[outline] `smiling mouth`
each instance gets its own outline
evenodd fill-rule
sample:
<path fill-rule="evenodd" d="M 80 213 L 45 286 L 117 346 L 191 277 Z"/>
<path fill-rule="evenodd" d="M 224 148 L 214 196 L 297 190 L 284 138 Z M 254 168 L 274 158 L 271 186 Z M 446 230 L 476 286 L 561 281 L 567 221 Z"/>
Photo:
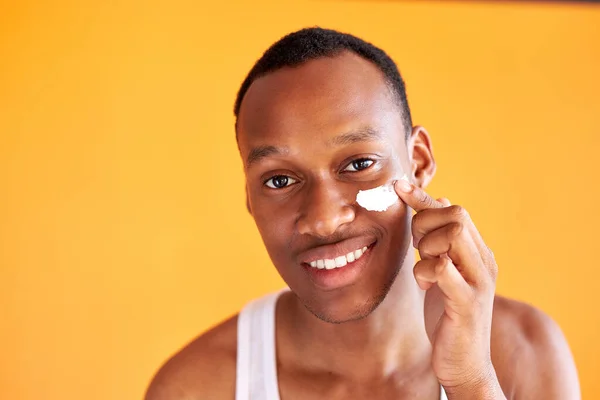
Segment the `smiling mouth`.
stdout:
<path fill-rule="evenodd" d="M 313 260 L 309 263 L 304 263 L 304 265 L 308 266 L 315 269 L 324 269 L 331 270 L 337 268 L 342 268 L 348 265 L 350 265 L 357 261 L 369 250 L 375 245 L 375 242 L 367 246 L 363 247 L 355 250 L 344 255 L 341 255 L 334 258 Z"/>

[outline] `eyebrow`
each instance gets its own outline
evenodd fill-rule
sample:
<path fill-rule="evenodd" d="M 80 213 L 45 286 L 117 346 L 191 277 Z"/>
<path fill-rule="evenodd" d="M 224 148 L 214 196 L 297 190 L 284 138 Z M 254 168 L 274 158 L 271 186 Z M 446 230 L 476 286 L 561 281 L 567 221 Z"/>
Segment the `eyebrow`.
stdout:
<path fill-rule="evenodd" d="M 288 153 L 288 148 L 282 148 L 270 145 L 264 145 L 253 148 L 250 152 L 246 161 L 246 169 L 253 165 L 268 157 L 276 155 L 283 155 Z"/>
<path fill-rule="evenodd" d="M 348 145 L 360 142 L 365 142 L 379 140 L 382 136 L 380 132 L 370 127 L 363 127 L 356 130 L 345 133 L 335 137 L 328 141 L 328 146 L 339 146 Z"/>
<path fill-rule="evenodd" d="M 370 127 L 364 127 L 339 135 L 331 139 L 327 143 L 328 146 L 337 147 L 362 142 L 373 141 L 381 139 L 382 136 L 380 132 Z M 258 163 L 264 159 L 272 156 L 285 155 L 289 152 L 289 149 L 285 147 L 278 147 L 271 145 L 262 145 L 256 147 L 251 150 L 246 160 L 246 169 Z"/>

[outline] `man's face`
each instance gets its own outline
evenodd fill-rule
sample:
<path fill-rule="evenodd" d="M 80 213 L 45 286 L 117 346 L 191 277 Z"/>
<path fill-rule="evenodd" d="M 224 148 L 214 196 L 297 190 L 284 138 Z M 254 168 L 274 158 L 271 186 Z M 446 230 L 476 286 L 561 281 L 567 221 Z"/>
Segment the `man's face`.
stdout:
<path fill-rule="evenodd" d="M 373 311 L 386 295 L 399 271 L 409 246 L 410 230 L 410 214 L 400 200 L 384 212 L 367 211 L 356 204 L 356 196 L 359 190 L 371 189 L 412 173 L 405 140 L 406 127 L 402 125 L 401 112 L 381 72 L 373 64 L 351 53 L 343 53 L 338 56 L 312 60 L 298 67 L 278 70 L 254 81 L 244 99 L 238 120 L 238 141 L 246 172 L 248 204 L 272 261 L 287 284 L 309 310 L 321 319 L 332 322 L 341 322 L 361 318 Z M 331 267 L 333 260 L 343 267 L 319 269 L 322 264 Z"/>

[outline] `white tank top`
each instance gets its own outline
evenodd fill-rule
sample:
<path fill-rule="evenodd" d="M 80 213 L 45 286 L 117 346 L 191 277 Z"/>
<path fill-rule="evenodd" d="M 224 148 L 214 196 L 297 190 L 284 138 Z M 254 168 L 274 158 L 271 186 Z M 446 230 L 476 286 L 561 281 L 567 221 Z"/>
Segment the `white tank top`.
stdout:
<path fill-rule="evenodd" d="M 236 380 L 236 400 L 280 400 L 277 375 L 275 343 L 275 306 L 278 298 L 286 289 L 251 301 L 243 308 L 238 317 Z M 440 400 L 448 400 L 443 388 L 441 387 Z"/>

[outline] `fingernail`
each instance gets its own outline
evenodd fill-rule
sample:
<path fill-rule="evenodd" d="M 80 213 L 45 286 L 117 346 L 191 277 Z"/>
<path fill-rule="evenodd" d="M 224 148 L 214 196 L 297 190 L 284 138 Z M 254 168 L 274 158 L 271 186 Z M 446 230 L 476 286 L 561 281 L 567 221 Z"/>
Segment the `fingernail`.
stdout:
<path fill-rule="evenodd" d="M 397 181 L 397 186 L 402 192 L 406 192 L 407 193 L 411 192 L 412 188 L 410 183 L 402 179 Z"/>

